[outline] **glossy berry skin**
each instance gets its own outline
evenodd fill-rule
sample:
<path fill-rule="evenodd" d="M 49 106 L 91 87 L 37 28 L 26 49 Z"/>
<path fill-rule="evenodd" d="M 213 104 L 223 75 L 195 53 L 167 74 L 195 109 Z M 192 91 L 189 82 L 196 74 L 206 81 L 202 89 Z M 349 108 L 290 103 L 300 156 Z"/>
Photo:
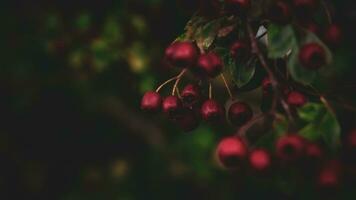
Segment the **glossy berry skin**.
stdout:
<path fill-rule="evenodd" d="M 250 106 L 247 104 L 243 102 L 236 102 L 232 104 L 229 109 L 228 114 L 230 122 L 236 126 L 241 126 L 245 124 L 252 119 L 253 115 L 253 112 Z"/>
<path fill-rule="evenodd" d="M 182 99 L 184 106 L 190 109 L 192 109 L 198 105 L 200 104 L 201 96 L 201 92 L 199 87 L 193 84 L 189 84 L 187 85 L 186 85 L 181 93 Z"/>
<path fill-rule="evenodd" d="M 271 158 L 270 153 L 263 149 L 256 149 L 252 151 L 249 156 L 249 163 L 252 169 L 258 171 L 266 171 L 270 168 L 271 164 Z"/>
<path fill-rule="evenodd" d="M 320 68 L 324 65 L 326 64 L 326 55 L 325 51 L 319 44 L 315 43 L 308 43 L 301 48 L 299 54 L 299 60 L 303 67 L 310 70 L 316 70 Z"/>
<path fill-rule="evenodd" d="M 166 49 L 165 54 L 167 60 L 170 65 L 173 66 L 181 68 L 188 68 L 194 65 L 195 65 L 196 61 L 198 57 L 198 50 L 196 46 L 191 42 L 190 42 L 184 41 L 186 42 L 176 42 L 172 44 Z"/>
<path fill-rule="evenodd" d="M 161 108 L 162 103 L 162 99 L 159 93 L 151 91 L 145 93 L 141 101 L 141 109 L 147 112 L 159 112 Z"/>
<path fill-rule="evenodd" d="M 293 0 L 293 2 L 294 10 L 298 18 L 299 19 L 305 21 L 305 20 L 309 20 L 311 15 L 313 15 L 317 9 L 319 5 L 319 0 Z"/>
<path fill-rule="evenodd" d="M 223 119 L 224 115 L 224 109 L 217 101 L 210 99 L 204 102 L 201 108 L 201 115 L 203 119 L 204 120 L 210 122 L 219 122 Z"/>
<path fill-rule="evenodd" d="M 276 155 L 283 161 L 296 161 L 301 158 L 304 152 L 305 148 L 305 142 L 303 138 L 298 135 L 294 134 L 288 134 L 290 135 L 283 136 L 277 140 L 276 147 Z"/>
<path fill-rule="evenodd" d="M 235 11 L 245 12 L 246 11 L 250 8 L 251 4 L 251 1 L 249 0 L 225 0 L 225 2 L 227 5 L 228 6 Z"/>
<path fill-rule="evenodd" d="M 222 139 L 219 143 L 216 150 L 217 155 L 220 162 L 225 168 L 229 168 L 231 169 L 235 168 L 239 168 L 247 158 L 248 152 L 246 144 L 245 144 L 241 138 L 237 137 L 228 137 L 223 139 Z"/>
<path fill-rule="evenodd" d="M 332 25 L 331 25 L 326 29 L 324 39 L 325 37 L 325 41 L 330 45 L 334 47 L 334 46 L 338 46 L 341 42 L 342 38 L 342 32 L 339 26 L 334 24 Z"/>
<path fill-rule="evenodd" d="M 187 109 L 184 109 L 182 113 L 175 121 L 176 123 L 183 131 L 188 132 L 195 130 L 199 125 L 199 120 L 195 113 L 191 110 Z"/>
<path fill-rule="evenodd" d="M 290 7 L 285 1 L 276 1 L 270 8 L 268 12 L 268 15 L 272 22 L 283 25 L 288 23 L 291 20 L 292 16 L 291 12 Z"/>
<path fill-rule="evenodd" d="M 308 101 L 305 95 L 297 91 L 293 91 L 289 93 L 287 99 L 287 103 L 292 106 L 296 107 L 300 107 L 304 106 L 307 102 Z"/>
<path fill-rule="evenodd" d="M 178 117 L 181 113 L 182 109 L 182 104 L 179 98 L 175 96 L 167 96 L 163 101 L 162 105 L 163 111 L 170 119 L 174 119 Z"/>
<path fill-rule="evenodd" d="M 237 60 L 245 60 L 248 56 L 250 52 L 250 49 L 248 44 L 244 41 L 238 40 L 233 43 L 230 48 L 230 52 L 231 56 Z"/>
<path fill-rule="evenodd" d="M 208 52 L 210 53 L 200 55 L 199 59 L 198 57 L 197 65 L 195 69 L 193 69 L 193 73 L 194 73 L 198 76 L 204 78 L 208 77 L 209 78 L 214 78 L 222 72 L 223 68 L 223 63 L 221 59 L 217 54 L 213 52 Z"/>

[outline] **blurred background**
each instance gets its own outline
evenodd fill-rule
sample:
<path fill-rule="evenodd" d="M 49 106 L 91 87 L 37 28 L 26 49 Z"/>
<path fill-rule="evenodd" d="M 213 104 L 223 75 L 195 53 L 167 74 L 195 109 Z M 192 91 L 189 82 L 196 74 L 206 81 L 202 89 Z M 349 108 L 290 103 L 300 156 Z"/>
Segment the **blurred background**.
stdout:
<path fill-rule="evenodd" d="M 162 82 L 176 74 L 174 70 L 166 69 L 163 64 L 162 57 L 165 47 L 183 32 L 185 24 L 197 8 L 197 4 L 187 0 L 174 1 L 152 0 L 83 1 L 39 0 L 35 1 L 12 1 L 0 3 L 0 158 L 0 199 L 94 200 L 179 199 L 228 199 L 262 197 L 267 194 L 283 195 L 284 191 L 274 190 L 262 183 L 258 186 L 247 183 L 238 175 L 221 170 L 215 163 L 213 152 L 216 144 L 222 136 L 230 134 L 233 130 L 229 126 L 217 128 L 202 125 L 192 133 L 184 133 L 161 116 L 150 116 L 140 112 L 139 105 L 143 92 L 154 88 Z M 344 25 L 355 25 L 355 7 L 345 1 L 335 1 L 336 9 L 341 10 L 339 20 Z M 350 65 L 352 39 L 349 45 L 339 55 L 343 65 Z M 353 80 L 355 74 L 344 70 L 340 80 Z M 344 126 L 348 127 L 355 114 L 344 113 Z M 349 93 L 350 89 L 330 88 L 342 93 Z M 347 34 L 353 35 L 352 26 Z"/>

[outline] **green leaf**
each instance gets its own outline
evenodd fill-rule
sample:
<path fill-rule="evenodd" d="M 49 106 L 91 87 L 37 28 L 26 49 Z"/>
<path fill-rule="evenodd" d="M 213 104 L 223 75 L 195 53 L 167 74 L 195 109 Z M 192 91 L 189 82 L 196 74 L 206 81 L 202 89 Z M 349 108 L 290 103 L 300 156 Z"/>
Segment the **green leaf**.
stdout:
<path fill-rule="evenodd" d="M 236 60 L 230 57 L 230 60 L 229 69 L 232 76 L 233 80 L 237 86 L 239 88 L 247 84 L 252 79 L 254 75 L 256 70 L 256 66 L 258 62 L 258 60 L 254 58 L 253 58 L 249 61 L 246 63 L 240 64 L 235 61 Z"/>
<path fill-rule="evenodd" d="M 289 72 L 294 80 L 303 84 L 307 85 L 313 82 L 317 74 L 317 72 L 305 69 L 300 63 L 299 60 L 299 48 L 294 48 L 292 51 L 288 61 L 287 65 Z"/>
<path fill-rule="evenodd" d="M 197 42 L 197 44 L 200 48 L 207 49 L 211 46 L 215 39 L 221 26 L 222 20 L 223 19 L 216 19 L 198 28 L 196 33 L 195 34 L 195 38 Z"/>
<path fill-rule="evenodd" d="M 291 25 L 284 26 L 280 26 L 272 24 L 268 27 L 268 57 L 273 59 L 278 58 L 283 58 L 289 51 L 295 47 L 297 43 L 293 28 Z"/>
<path fill-rule="evenodd" d="M 340 143 L 340 135 L 341 129 L 336 117 L 330 110 L 328 110 L 326 106 L 322 104 L 313 103 L 309 103 L 298 110 L 298 114 L 301 119 L 306 123 L 306 126 L 299 131 L 299 134 L 308 139 L 312 141 L 316 141 L 322 139 L 332 150 L 336 150 Z"/>

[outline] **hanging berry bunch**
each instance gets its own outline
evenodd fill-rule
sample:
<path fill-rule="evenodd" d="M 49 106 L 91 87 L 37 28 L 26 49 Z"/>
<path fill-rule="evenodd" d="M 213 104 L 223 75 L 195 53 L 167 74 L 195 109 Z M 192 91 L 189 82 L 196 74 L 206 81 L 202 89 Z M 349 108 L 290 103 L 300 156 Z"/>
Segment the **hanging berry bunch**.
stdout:
<path fill-rule="evenodd" d="M 234 134 L 221 140 L 217 146 L 216 156 L 223 167 L 232 170 L 243 170 L 248 166 L 255 171 L 268 173 L 273 165 L 279 167 L 292 166 L 307 171 L 318 168 L 318 179 L 320 186 L 330 187 L 338 185 L 340 172 L 339 162 L 327 161 L 340 147 L 340 127 L 334 111 L 325 96 L 314 87 L 314 83 L 333 68 L 333 53 L 342 41 L 342 32 L 338 25 L 334 23 L 329 4 L 321 0 L 211 0 L 201 1 L 201 8 L 186 25 L 185 32 L 169 45 L 165 52 L 165 60 L 168 65 L 181 71 L 178 75 L 168 80 L 153 91 L 146 92 L 140 105 L 144 111 L 155 113 L 161 111 L 171 120 L 179 125 L 185 131 L 192 131 L 198 126 L 200 120 L 216 125 L 222 125 L 224 120 L 237 130 Z M 229 97 L 226 104 L 215 99 L 213 93 L 217 78 L 221 80 Z M 241 98 L 241 94 L 251 91 L 260 91 L 260 102 L 257 106 Z M 261 122 L 269 124 L 262 135 L 257 136 L 250 133 L 251 128 Z M 170 83 L 174 86 L 170 96 L 162 97 L 160 93 L 162 88 Z M 190 84 L 180 88 L 180 81 L 184 78 L 194 77 Z M 323 16 L 317 20 L 316 15 Z M 322 163 L 330 163 L 323 167 Z"/>

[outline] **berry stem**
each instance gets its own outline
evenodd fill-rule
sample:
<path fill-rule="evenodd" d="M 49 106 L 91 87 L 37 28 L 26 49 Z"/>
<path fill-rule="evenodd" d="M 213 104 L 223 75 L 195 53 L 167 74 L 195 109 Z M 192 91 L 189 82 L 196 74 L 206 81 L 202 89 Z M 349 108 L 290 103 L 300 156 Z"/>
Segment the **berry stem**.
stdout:
<path fill-rule="evenodd" d="M 172 95 L 173 97 L 177 89 L 179 83 L 182 77 L 187 71 L 186 67 L 185 69 L 182 70 L 178 76 L 176 76 L 176 80 L 174 86 L 172 90 Z"/>
<path fill-rule="evenodd" d="M 293 117 L 290 110 L 289 106 L 281 96 L 280 92 L 278 88 L 278 83 L 276 78 L 269 66 L 268 66 L 266 61 L 258 46 L 257 41 L 252 30 L 250 23 L 247 23 L 247 30 L 251 41 L 251 45 L 253 53 L 257 54 L 258 58 L 259 59 L 262 66 L 266 71 L 268 75 L 271 82 L 271 84 L 275 93 L 274 96 L 274 101 L 272 107 L 273 110 L 272 111 L 274 114 L 276 107 L 276 102 L 279 97 L 281 102 L 281 103 L 287 115 L 290 120 L 294 121 Z"/>
<path fill-rule="evenodd" d="M 247 129 L 248 131 L 253 125 L 266 117 L 269 113 L 263 114 L 265 113 L 260 113 L 260 114 L 256 116 L 252 119 L 246 124 L 239 128 L 236 133 L 236 136 L 239 136 L 243 138 L 246 136 Z"/>
<path fill-rule="evenodd" d="M 209 99 L 212 99 L 212 85 L 210 81 L 209 84 Z"/>
<path fill-rule="evenodd" d="M 177 76 L 174 76 L 176 77 L 171 77 L 173 78 L 169 79 L 160 85 L 156 90 L 157 93 L 166 85 L 171 82 L 177 79 Z"/>
<path fill-rule="evenodd" d="M 227 91 L 231 99 L 233 99 L 233 96 L 230 88 L 223 73 L 221 73 L 221 77 L 223 81 Z"/>
<path fill-rule="evenodd" d="M 326 0 L 322 0 L 321 3 L 322 5 L 328 20 L 328 22 L 330 25 L 333 23 L 332 20 L 333 22 L 332 17 L 330 11 L 326 2 L 324 1 Z"/>

